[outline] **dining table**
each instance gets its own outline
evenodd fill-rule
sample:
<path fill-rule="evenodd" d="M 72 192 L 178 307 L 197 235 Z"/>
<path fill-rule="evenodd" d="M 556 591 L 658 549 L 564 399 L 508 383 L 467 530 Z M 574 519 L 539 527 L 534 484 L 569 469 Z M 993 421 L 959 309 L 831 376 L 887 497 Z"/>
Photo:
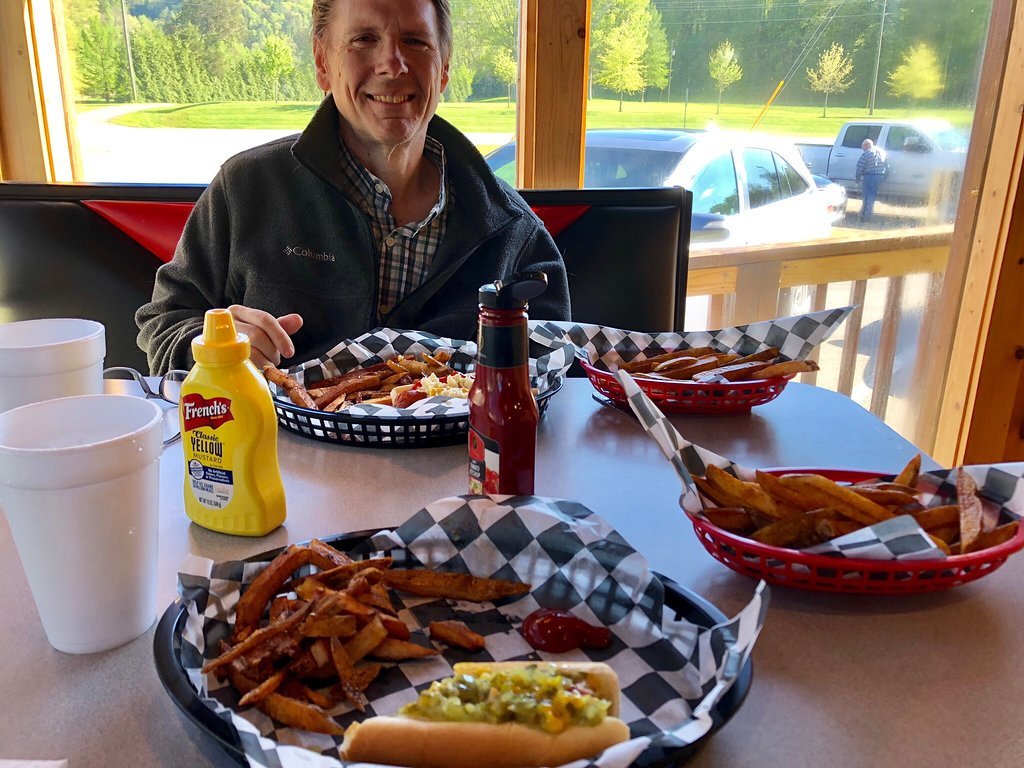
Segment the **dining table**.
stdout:
<path fill-rule="evenodd" d="M 747 696 L 733 716 L 686 761 L 695 768 L 821 768 L 972 766 L 1019 766 L 1024 756 L 1024 729 L 1020 724 L 1024 676 L 1017 654 L 1024 630 L 1024 561 L 1021 554 L 987 577 L 946 591 L 914 595 L 845 595 L 773 586 L 765 624 L 752 654 L 753 676 Z M 186 718 L 163 688 L 154 664 L 154 627 L 121 648 L 89 655 L 68 655 L 54 650 L 46 640 L 5 517 L 0 532 L 0 759 L 67 760 L 70 768 L 236 765 L 216 741 Z M 181 443 L 166 446 L 160 461 L 159 600 L 161 612 L 176 600 L 177 570 L 189 554 L 220 561 L 236 560 L 311 538 L 397 525 L 433 500 L 468 493 L 466 444 L 412 448 L 380 448 L 322 442 L 281 429 L 278 436 L 279 461 L 287 497 L 287 522 L 260 539 L 223 535 L 195 525 L 184 515 Z M 551 399 L 538 427 L 535 495 L 577 501 L 609 522 L 648 562 L 652 570 L 697 593 L 730 617 L 750 601 L 758 582 L 728 569 L 705 552 L 679 503 L 682 486 L 673 468 L 633 416 L 599 401 L 587 379 L 569 378 Z M 856 469 L 895 475 L 919 450 L 851 399 L 821 387 L 793 382 L 773 401 L 741 414 L 671 414 L 670 421 L 686 439 L 747 466 Z M 108 391 L 124 391 L 132 382 L 107 382 Z M 925 468 L 937 465 L 925 455 Z"/>

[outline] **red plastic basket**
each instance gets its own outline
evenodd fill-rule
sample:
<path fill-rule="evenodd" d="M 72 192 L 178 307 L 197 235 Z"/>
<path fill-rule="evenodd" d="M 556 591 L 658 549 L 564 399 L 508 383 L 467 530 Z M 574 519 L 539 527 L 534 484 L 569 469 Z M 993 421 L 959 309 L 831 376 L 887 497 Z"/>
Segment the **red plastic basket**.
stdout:
<path fill-rule="evenodd" d="M 1010 541 L 978 552 L 952 556 L 943 560 L 905 561 L 854 559 L 808 554 L 795 550 L 766 545 L 725 531 L 707 521 L 687 512 L 700 542 L 712 556 L 736 572 L 782 586 L 805 590 L 857 594 L 909 594 L 939 591 L 977 580 L 997 570 L 1010 555 L 1024 548 L 1024 524 Z M 766 470 L 774 474 L 793 472 L 814 472 L 841 482 L 857 482 L 878 477 L 884 474 L 841 470 L 788 469 Z"/>
<path fill-rule="evenodd" d="M 691 381 L 654 380 L 640 377 L 634 378 L 639 387 L 663 412 L 678 413 L 732 413 L 749 411 L 753 407 L 769 402 L 779 396 L 793 375 L 777 378 L 737 382 L 704 384 Z M 613 373 L 597 369 L 581 356 L 578 360 L 595 389 L 615 402 L 626 403 L 626 395 Z"/>

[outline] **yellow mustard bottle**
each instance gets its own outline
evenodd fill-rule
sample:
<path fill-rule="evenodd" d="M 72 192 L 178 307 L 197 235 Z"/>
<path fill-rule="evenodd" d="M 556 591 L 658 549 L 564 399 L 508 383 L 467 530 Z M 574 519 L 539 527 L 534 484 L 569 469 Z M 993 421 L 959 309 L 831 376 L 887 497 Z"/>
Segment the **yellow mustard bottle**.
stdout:
<path fill-rule="evenodd" d="M 191 346 L 195 364 L 181 386 L 179 417 L 185 458 L 184 491 L 185 511 L 189 518 L 200 526 L 224 533 L 247 536 L 261 536 L 282 525 L 286 515 L 286 501 L 278 463 L 276 417 L 271 395 L 264 378 L 250 361 L 250 343 L 247 336 L 236 331 L 233 317 L 227 309 L 212 309 L 205 313 L 203 334 L 193 339 Z"/>

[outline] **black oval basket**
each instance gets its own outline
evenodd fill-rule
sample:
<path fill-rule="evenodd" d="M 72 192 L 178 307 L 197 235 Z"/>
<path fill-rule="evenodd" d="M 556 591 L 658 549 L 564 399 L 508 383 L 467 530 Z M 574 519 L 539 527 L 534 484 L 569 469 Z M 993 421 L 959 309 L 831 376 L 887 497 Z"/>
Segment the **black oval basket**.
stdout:
<path fill-rule="evenodd" d="M 468 413 L 427 418 L 407 417 L 385 418 L 361 415 L 348 415 L 344 411 L 331 413 L 302 407 L 275 397 L 274 401 L 278 422 L 284 428 L 299 435 L 326 442 L 381 448 L 407 448 L 449 445 L 465 441 L 468 430 Z M 551 397 L 561 388 L 563 379 L 559 378 L 546 390 L 536 397 L 541 417 L 545 412 Z"/>

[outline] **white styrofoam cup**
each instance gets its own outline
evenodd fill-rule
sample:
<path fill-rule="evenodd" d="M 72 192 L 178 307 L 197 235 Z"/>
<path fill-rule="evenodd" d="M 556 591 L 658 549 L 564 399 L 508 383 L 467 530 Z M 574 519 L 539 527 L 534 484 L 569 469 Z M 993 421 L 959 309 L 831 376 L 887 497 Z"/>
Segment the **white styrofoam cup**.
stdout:
<path fill-rule="evenodd" d="M 159 497 L 159 459 L 162 448 L 162 410 L 150 400 L 122 395 L 87 395 L 38 402 L 0 413 L 0 506 L 4 511 L 48 640 L 55 649 L 69 653 L 90 653 L 117 647 L 143 634 L 156 618 Z"/>
<path fill-rule="evenodd" d="M 103 324 L 90 320 L 73 318 L 46 318 L 0 324 L 0 412 L 23 405 L 50 399 L 78 395 L 101 394 L 103 390 L 102 370 L 105 353 L 105 337 Z"/>

